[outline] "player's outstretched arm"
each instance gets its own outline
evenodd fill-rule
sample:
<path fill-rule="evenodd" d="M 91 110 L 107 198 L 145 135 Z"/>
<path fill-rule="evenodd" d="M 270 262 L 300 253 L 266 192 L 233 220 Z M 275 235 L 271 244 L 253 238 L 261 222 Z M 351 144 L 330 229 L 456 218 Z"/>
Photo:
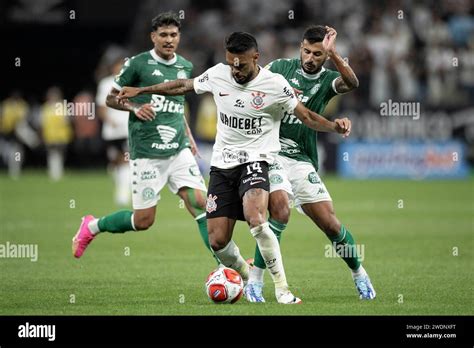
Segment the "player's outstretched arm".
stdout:
<path fill-rule="evenodd" d="M 320 115 L 308 109 L 299 101 L 294 111 L 295 116 L 303 122 L 308 127 L 318 131 L 327 132 L 333 132 L 341 134 L 345 137 L 349 136 L 351 129 L 351 121 L 347 118 L 337 119 L 333 122 L 326 119 Z"/>
<path fill-rule="evenodd" d="M 144 87 L 123 87 L 118 96 L 121 99 L 126 98 L 130 98 L 140 94 L 157 94 L 161 95 L 168 96 L 182 95 L 186 93 L 194 90 L 194 79 L 178 79 L 171 81 Z"/>
<path fill-rule="evenodd" d="M 323 47 L 328 53 L 329 58 L 332 60 L 335 66 L 341 75 L 341 76 L 336 79 L 335 84 L 335 88 L 338 93 L 345 93 L 351 91 L 359 86 L 359 82 L 357 76 L 349 65 L 348 62 L 343 59 L 336 50 L 335 44 L 337 33 L 335 29 L 327 26 L 326 27 L 327 32 L 324 39 L 322 43 Z"/>

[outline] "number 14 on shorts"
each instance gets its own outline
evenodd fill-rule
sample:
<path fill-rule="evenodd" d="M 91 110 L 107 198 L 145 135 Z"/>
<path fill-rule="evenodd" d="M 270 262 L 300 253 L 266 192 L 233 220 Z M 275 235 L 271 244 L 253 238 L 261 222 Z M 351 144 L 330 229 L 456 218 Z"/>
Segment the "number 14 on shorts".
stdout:
<path fill-rule="evenodd" d="M 254 173 L 262 173 L 262 169 L 260 163 L 261 162 L 253 162 L 246 166 L 247 170 L 247 175 L 250 175 Z"/>

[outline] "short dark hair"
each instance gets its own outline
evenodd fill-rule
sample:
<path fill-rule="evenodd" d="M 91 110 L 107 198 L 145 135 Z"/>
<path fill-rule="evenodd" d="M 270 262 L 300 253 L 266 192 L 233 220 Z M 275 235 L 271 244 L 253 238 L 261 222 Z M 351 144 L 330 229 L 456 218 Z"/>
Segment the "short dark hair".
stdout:
<path fill-rule="evenodd" d="M 250 34 L 246 32 L 233 32 L 225 38 L 225 49 L 229 52 L 235 54 L 243 53 L 253 48 L 258 51 L 258 47 L 256 39 Z"/>
<path fill-rule="evenodd" d="M 320 25 L 312 25 L 306 29 L 303 35 L 303 41 L 306 40 L 311 44 L 318 42 L 322 42 L 323 41 L 326 34 L 326 29 L 324 26 Z"/>
<path fill-rule="evenodd" d="M 161 13 L 154 18 L 152 20 L 152 30 L 155 31 L 160 27 L 165 26 L 173 25 L 177 27 L 179 30 L 181 27 L 181 23 L 177 14 L 173 12 L 169 12 Z"/>

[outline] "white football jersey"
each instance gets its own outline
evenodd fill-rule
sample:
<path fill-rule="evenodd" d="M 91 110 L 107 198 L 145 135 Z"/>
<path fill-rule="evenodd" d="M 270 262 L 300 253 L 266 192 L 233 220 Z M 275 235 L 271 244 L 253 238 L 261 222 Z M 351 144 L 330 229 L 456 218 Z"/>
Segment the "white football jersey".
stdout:
<path fill-rule="evenodd" d="M 289 83 L 279 74 L 273 73 L 266 69 L 261 68 L 257 76 L 252 80 L 244 85 L 238 84 L 232 76 L 230 66 L 219 63 L 194 79 L 194 88 L 197 93 L 212 92 L 217 108 L 218 119 L 216 139 L 211 160 L 211 166 L 224 169 L 232 168 L 248 162 L 265 161 L 272 164 L 275 156 L 280 150 L 279 133 L 280 121 L 285 111 L 292 114 L 298 102 Z"/>
<path fill-rule="evenodd" d="M 107 107 L 106 110 L 107 115 L 106 116 L 109 122 L 105 121 L 103 123 L 102 132 L 102 136 L 104 140 L 109 140 L 124 139 L 128 138 L 128 111 L 122 111 Z M 99 83 L 97 90 L 96 103 L 98 106 L 102 106 L 106 107 L 106 98 L 108 94 L 113 86 L 114 80 L 114 76 L 109 76 L 102 79 Z"/>

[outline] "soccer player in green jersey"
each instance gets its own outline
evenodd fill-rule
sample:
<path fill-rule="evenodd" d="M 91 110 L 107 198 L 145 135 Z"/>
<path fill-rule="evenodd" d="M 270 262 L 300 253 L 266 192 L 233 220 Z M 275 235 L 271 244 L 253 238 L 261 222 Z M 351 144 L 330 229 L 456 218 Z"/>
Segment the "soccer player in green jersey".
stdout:
<path fill-rule="evenodd" d="M 336 217 L 331 198 L 324 184 L 318 175 L 317 132 L 307 127 L 293 115 L 287 113 L 281 121 L 280 134 L 281 151 L 275 164 L 270 167 L 269 175 L 270 181 L 269 224 L 279 241 L 289 219 L 289 193 L 295 200 L 295 205 L 307 215 L 327 236 L 336 250 L 351 270 L 360 299 L 374 299 L 376 294 L 367 273 L 362 266 L 351 233 Z M 337 33 L 333 28 L 321 26 L 311 26 L 305 31 L 300 48 L 300 58 L 292 59 L 279 59 L 272 62 L 266 67 L 272 71 L 283 75 L 296 92 L 299 100 L 309 109 L 317 113 L 322 113 L 330 99 L 336 95 L 348 92 L 358 87 L 358 79 L 351 68 L 336 51 L 335 42 Z M 248 286 L 245 289 L 245 297 L 252 302 L 265 302 L 262 294 L 265 265 L 257 246 L 253 266 L 250 271 Z M 322 67 L 327 59 L 331 59 L 338 71 L 333 71 Z"/>
<path fill-rule="evenodd" d="M 122 233 L 130 231 L 137 231 L 149 229 L 154 222 L 157 202 L 160 198 L 159 193 L 166 184 L 173 193 L 178 194 L 197 223 L 202 239 L 210 250 L 205 210 L 206 196 L 206 189 L 203 178 L 193 155 L 197 150 L 184 117 L 184 106 L 185 100 L 183 96 L 141 95 L 129 101 L 121 101 L 117 97 L 123 86 L 146 86 L 178 79 L 190 78 L 193 67 L 192 63 L 181 56 L 175 53 L 180 40 L 180 30 L 181 24 L 176 14 L 168 12 L 160 14 L 152 20 L 151 39 L 154 45 L 153 49 L 139 54 L 126 61 L 123 68 L 116 77 L 111 91 L 107 97 L 107 106 L 120 110 L 129 111 L 129 140 L 133 211 L 123 210 L 99 218 L 89 215 L 83 217 L 79 230 L 73 239 L 73 253 L 76 258 L 81 257 L 90 242 L 101 232 Z"/>

